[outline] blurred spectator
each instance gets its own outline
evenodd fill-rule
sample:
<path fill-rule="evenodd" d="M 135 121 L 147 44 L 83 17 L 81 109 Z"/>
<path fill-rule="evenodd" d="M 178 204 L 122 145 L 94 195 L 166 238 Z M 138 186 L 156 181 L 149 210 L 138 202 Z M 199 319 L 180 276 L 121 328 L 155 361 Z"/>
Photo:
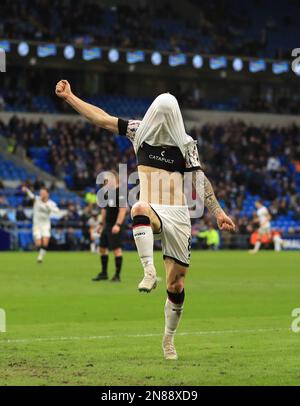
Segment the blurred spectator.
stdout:
<path fill-rule="evenodd" d="M 23 221 L 28 220 L 28 219 L 25 214 L 22 206 L 19 206 L 16 211 L 16 217 L 17 221 Z"/>
<path fill-rule="evenodd" d="M 267 170 L 270 171 L 275 171 L 275 172 L 279 170 L 281 166 L 280 161 L 277 157 L 272 156 L 268 158 L 267 166 Z"/>
<path fill-rule="evenodd" d="M 7 198 L 5 196 L 1 196 L 0 194 L 0 208 L 4 208 L 9 206 L 9 204 Z"/>
<path fill-rule="evenodd" d="M 219 234 L 217 230 L 215 229 L 211 223 L 210 223 L 207 229 L 208 230 L 199 231 L 197 235 L 198 238 L 203 240 L 204 238 L 206 247 L 211 250 L 216 250 L 219 248 L 220 240 Z"/>

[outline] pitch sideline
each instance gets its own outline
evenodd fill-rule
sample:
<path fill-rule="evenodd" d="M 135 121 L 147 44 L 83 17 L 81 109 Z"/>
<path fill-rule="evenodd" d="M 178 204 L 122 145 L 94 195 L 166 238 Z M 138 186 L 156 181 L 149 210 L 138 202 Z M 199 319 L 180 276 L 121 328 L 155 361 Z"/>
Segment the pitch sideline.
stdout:
<path fill-rule="evenodd" d="M 134 334 L 114 335 L 92 336 L 76 336 L 48 337 L 34 338 L 14 339 L 0 340 L 0 344 L 28 344 L 40 342 L 72 341 L 95 340 L 99 340 L 121 338 L 137 338 L 158 337 L 162 336 L 162 333 L 149 333 L 145 334 Z M 210 335 L 233 334 L 241 334 L 258 333 L 286 331 L 291 331 L 291 328 L 269 328 L 263 329 L 247 329 L 225 330 L 200 331 L 198 332 L 187 332 L 177 333 L 177 336 L 198 335 Z"/>

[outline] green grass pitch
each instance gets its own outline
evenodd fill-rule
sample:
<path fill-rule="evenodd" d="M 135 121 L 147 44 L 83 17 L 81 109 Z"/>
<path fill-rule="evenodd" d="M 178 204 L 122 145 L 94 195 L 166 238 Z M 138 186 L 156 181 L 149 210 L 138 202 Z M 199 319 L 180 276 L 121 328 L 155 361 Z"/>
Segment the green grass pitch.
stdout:
<path fill-rule="evenodd" d="M 257 385 L 300 385 L 300 358 L 299 353 L 300 333 L 293 333 L 290 329 L 292 321 L 291 313 L 294 308 L 300 308 L 300 253 L 288 253 L 262 252 L 252 257 L 246 252 L 220 252 L 214 253 L 197 251 L 192 253 L 192 263 L 186 283 L 186 299 L 185 310 L 176 341 L 177 350 L 180 358 L 177 362 L 167 362 L 162 358 L 161 338 L 164 322 L 163 308 L 165 300 L 165 289 L 163 265 L 160 253 L 156 253 L 156 262 L 159 274 L 163 279 L 156 290 L 149 295 L 137 293 L 137 285 L 142 275 L 140 264 L 136 253 L 125 253 L 122 284 L 108 282 L 92 283 L 91 279 L 99 270 L 99 258 L 89 253 L 48 253 L 44 264 L 36 265 L 34 253 L 0 253 L 0 308 L 5 309 L 7 316 L 7 333 L 0 333 L 0 385 Z M 113 272 L 113 260 L 111 256 L 109 268 L 111 276 Z"/>

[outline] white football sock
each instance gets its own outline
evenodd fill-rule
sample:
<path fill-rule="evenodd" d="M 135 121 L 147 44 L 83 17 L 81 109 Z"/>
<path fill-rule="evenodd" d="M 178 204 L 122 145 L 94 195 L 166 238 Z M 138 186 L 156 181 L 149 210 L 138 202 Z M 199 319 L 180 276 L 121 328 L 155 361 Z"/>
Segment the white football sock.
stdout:
<path fill-rule="evenodd" d="M 183 310 L 183 303 L 181 304 L 175 304 L 173 303 L 167 298 L 165 306 L 165 335 L 174 336 L 176 332 L 176 330 L 180 321 Z"/>
<path fill-rule="evenodd" d="M 278 236 L 275 236 L 273 240 L 274 242 L 274 247 L 275 251 L 279 252 L 280 250 L 281 252 L 283 240 Z"/>
<path fill-rule="evenodd" d="M 138 225 L 133 228 L 133 234 L 138 253 L 142 263 L 144 270 L 153 268 L 153 250 L 154 238 L 152 229 L 150 225 Z"/>
<path fill-rule="evenodd" d="M 254 252 L 258 252 L 261 246 L 261 242 L 259 241 L 258 240 L 255 244 L 254 248 Z"/>
<path fill-rule="evenodd" d="M 43 259 L 46 254 L 47 251 L 43 248 L 40 248 L 39 253 L 39 258 Z"/>

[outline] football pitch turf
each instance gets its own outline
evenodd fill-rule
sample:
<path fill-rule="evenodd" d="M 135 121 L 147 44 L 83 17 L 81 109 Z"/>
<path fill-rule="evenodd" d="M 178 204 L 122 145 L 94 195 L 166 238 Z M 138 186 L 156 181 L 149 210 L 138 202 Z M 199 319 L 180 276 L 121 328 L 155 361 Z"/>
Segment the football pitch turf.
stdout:
<path fill-rule="evenodd" d="M 192 263 L 186 283 L 186 297 L 185 310 L 176 340 L 176 346 L 180 357 L 178 361 L 166 361 L 162 358 L 161 341 L 164 322 L 163 306 L 166 298 L 163 265 L 160 253 L 155 254 L 159 276 L 163 278 L 156 290 L 150 294 L 137 293 L 137 285 L 143 275 L 137 253 L 125 253 L 122 283 L 101 282 L 92 284 L 91 279 L 99 270 L 99 258 L 89 253 L 48 253 L 44 264 L 36 265 L 36 253 L 0 253 L 0 307 L 6 311 L 7 321 L 7 333 L 0 333 L 0 385 L 166 385 L 170 386 L 189 385 L 300 385 L 300 333 L 291 332 L 292 310 L 300 307 L 300 252 L 262 252 L 253 257 L 246 252 L 196 252 L 192 253 Z M 113 273 L 113 257 L 109 265 L 111 277 Z"/>

